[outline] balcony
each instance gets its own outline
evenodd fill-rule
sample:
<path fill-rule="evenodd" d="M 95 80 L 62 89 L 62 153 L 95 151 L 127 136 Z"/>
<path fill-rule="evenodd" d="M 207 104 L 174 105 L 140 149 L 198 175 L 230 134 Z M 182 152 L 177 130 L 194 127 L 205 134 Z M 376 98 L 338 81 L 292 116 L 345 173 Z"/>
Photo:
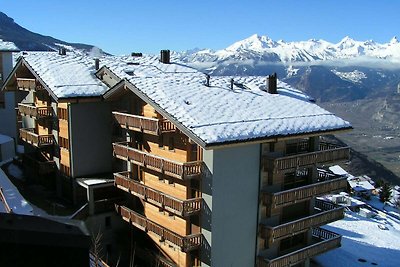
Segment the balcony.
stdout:
<path fill-rule="evenodd" d="M 126 207 L 116 205 L 116 210 L 122 217 L 126 221 L 130 223 L 134 226 L 146 232 L 151 232 L 159 236 L 161 241 L 165 241 L 172 245 L 179 247 L 183 252 L 187 252 L 198 249 L 200 248 L 202 240 L 202 234 L 194 234 L 186 236 L 181 236 L 171 231 L 166 229 L 160 225 L 133 211 Z"/>
<path fill-rule="evenodd" d="M 33 145 L 34 146 L 38 147 L 42 147 L 50 145 L 53 145 L 54 141 L 53 135 L 51 134 L 41 135 L 34 133 L 34 129 L 28 128 L 21 128 L 20 130 L 19 128 L 20 137 L 22 140 Z"/>
<path fill-rule="evenodd" d="M 202 161 L 187 162 L 183 163 L 170 160 L 169 159 L 153 155 L 149 153 L 130 147 L 128 142 L 123 142 L 119 143 L 113 143 L 113 150 L 114 156 L 120 159 L 125 160 L 138 165 L 143 166 L 149 169 L 154 170 L 179 179 L 188 179 L 197 177 L 201 175 L 202 169 Z"/>
<path fill-rule="evenodd" d="M 295 169 L 299 167 L 303 167 L 312 165 L 316 164 L 320 164 L 339 161 L 348 160 L 350 156 L 350 147 L 340 147 L 336 145 L 323 142 L 321 142 L 319 146 L 319 151 L 309 152 L 294 155 L 279 157 L 264 157 L 264 167 L 265 171 L 270 170 L 277 172 L 285 170 Z"/>
<path fill-rule="evenodd" d="M 19 103 L 18 106 L 19 113 L 24 115 L 33 117 L 37 119 L 40 119 L 50 117 L 53 115 L 52 108 L 51 106 L 39 107 L 37 107 L 33 104 L 27 104 Z"/>
<path fill-rule="evenodd" d="M 154 135 L 159 135 L 166 132 L 172 132 L 176 131 L 176 126 L 167 120 L 163 120 L 151 118 L 119 112 L 112 112 L 116 120 L 121 127 L 127 129 L 146 133 Z"/>
<path fill-rule="evenodd" d="M 39 175 L 43 175 L 55 172 L 56 168 L 56 166 L 55 162 L 47 158 L 47 157 L 40 153 L 34 154 L 36 153 L 32 154 L 24 154 L 23 159 L 25 168 L 26 167 L 35 170 Z"/>
<path fill-rule="evenodd" d="M 346 177 L 342 177 L 333 179 L 291 189 L 274 193 L 267 192 L 268 188 L 263 190 L 263 204 L 270 207 L 274 208 L 287 206 L 295 203 L 304 201 L 309 200 L 315 196 L 327 194 L 333 192 L 333 191 L 344 190 L 347 188 L 347 181 Z"/>
<path fill-rule="evenodd" d="M 28 78 L 16 78 L 17 88 L 20 90 L 26 91 L 35 90 L 39 90 L 43 89 L 43 87 L 36 79 Z"/>
<path fill-rule="evenodd" d="M 307 231 L 311 228 L 321 226 L 344 218 L 344 207 L 338 207 L 331 203 L 319 200 L 316 200 L 315 205 L 315 210 L 316 212 L 312 215 L 293 221 L 282 224 L 275 226 L 270 226 L 265 224 L 261 224 L 261 237 L 267 239 L 269 244 L 290 236 L 298 234 Z"/>
<path fill-rule="evenodd" d="M 266 257 L 260 256 L 258 262 L 257 267 L 282 267 L 293 266 L 303 262 L 307 259 L 318 255 L 341 246 L 341 236 L 337 234 L 330 231 L 319 228 L 313 228 L 312 231 L 312 244 L 300 249 L 284 255 L 271 259 Z"/>
<path fill-rule="evenodd" d="M 168 211 L 183 217 L 189 216 L 198 212 L 201 210 L 201 206 L 202 198 L 196 198 L 185 200 L 181 200 L 165 194 L 160 191 L 151 188 L 137 181 L 131 179 L 130 172 L 121 172 L 119 173 L 114 173 L 115 183 L 117 187 L 138 197 L 146 201 L 164 209 Z"/>

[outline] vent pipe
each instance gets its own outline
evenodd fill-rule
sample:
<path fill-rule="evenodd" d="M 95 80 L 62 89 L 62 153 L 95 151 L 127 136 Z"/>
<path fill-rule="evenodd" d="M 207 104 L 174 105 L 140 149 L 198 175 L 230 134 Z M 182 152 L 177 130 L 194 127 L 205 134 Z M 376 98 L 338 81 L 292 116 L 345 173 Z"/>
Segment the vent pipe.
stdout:
<path fill-rule="evenodd" d="M 95 69 L 98 70 L 99 70 L 100 66 L 100 59 L 96 58 L 95 61 Z"/>
<path fill-rule="evenodd" d="M 232 77 L 230 80 L 230 89 L 233 90 L 234 80 Z"/>
<path fill-rule="evenodd" d="M 268 93 L 273 94 L 277 94 L 277 74 L 275 73 L 271 75 L 268 75 L 267 78 L 267 89 Z"/>
<path fill-rule="evenodd" d="M 208 88 L 210 85 L 210 75 L 206 74 L 206 84 L 205 84 Z"/>
<path fill-rule="evenodd" d="M 62 47 L 60 47 L 59 50 L 59 55 L 66 55 L 66 48 Z"/>
<path fill-rule="evenodd" d="M 160 53 L 160 62 L 166 64 L 170 64 L 170 50 L 161 50 Z"/>

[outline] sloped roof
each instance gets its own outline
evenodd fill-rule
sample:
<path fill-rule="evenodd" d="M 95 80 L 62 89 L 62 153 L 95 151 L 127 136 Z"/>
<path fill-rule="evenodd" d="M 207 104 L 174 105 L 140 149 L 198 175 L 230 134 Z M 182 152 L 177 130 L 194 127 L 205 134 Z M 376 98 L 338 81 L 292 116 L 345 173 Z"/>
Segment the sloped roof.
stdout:
<path fill-rule="evenodd" d="M 13 52 L 18 52 L 19 50 L 19 48 L 12 42 L 5 41 L 1 39 L 0 40 L 0 51 Z"/>
<path fill-rule="evenodd" d="M 94 75 L 96 71 L 93 58 L 87 56 L 74 53 L 67 53 L 67 55 L 60 55 L 56 52 L 27 52 L 22 55 L 23 59 L 42 80 L 54 94 L 58 98 L 85 97 L 96 96 L 101 96 L 108 88 Z"/>
<path fill-rule="evenodd" d="M 278 94 L 270 94 L 265 91 L 266 83 L 265 77 L 231 77 L 221 76 L 211 77 L 209 87 L 205 85 L 205 75 L 191 68 L 178 64 L 161 64 L 156 57 L 145 56 L 138 58 L 125 57 L 111 60 L 106 58 L 103 63 L 115 74 L 120 78 L 128 81 L 169 115 L 174 120 L 180 123 L 207 145 L 230 142 L 240 142 L 253 140 L 338 130 L 351 128 L 350 123 L 340 118 L 311 102 L 309 97 L 297 90 L 282 82 L 278 82 Z M 235 85 L 230 89 L 230 79 L 234 79 Z"/>

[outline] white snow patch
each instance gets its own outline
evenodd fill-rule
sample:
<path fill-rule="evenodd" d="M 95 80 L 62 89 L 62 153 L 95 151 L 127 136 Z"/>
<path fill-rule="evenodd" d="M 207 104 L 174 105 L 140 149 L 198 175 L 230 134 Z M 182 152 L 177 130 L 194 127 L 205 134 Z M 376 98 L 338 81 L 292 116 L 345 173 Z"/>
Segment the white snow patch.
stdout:
<path fill-rule="evenodd" d="M 362 79 L 366 79 L 367 78 L 366 74 L 360 71 L 356 70 L 355 70 L 351 72 L 340 72 L 336 70 L 332 70 L 332 72 L 342 79 L 345 80 L 347 80 L 356 83 L 360 83 Z"/>

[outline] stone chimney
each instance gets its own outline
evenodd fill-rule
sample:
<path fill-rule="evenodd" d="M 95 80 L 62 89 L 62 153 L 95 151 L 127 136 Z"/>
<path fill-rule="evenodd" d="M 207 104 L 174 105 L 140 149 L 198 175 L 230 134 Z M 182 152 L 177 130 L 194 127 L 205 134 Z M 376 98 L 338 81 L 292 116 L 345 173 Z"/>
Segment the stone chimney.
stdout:
<path fill-rule="evenodd" d="M 95 61 L 95 69 L 98 70 L 99 70 L 100 66 L 100 59 L 96 58 Z"/>
<path fill-rule="evenodd" d="M 59 50 L 59 55 L 66 55 L 66 48 L 62 47 L 60 47 Z"/>
<path fill-rule="evenodd" d="M 271 75 L 268 75 L 267 78 L 267 89 L 268 93 L 273 94 L 277 94 L 277 74 L 275 73 Z"/>
<path fill-rule="evenodd" d="M 160 62 L 166 64 L 170 64 L 170 50 L 161 50 L 160 53 Z"/>
<path fill-rule="evenodd" d="M 208 88 L 210 85 L 210 75 L 208 74 L 206 74 L 206 84 L 205 84 Z"/>

